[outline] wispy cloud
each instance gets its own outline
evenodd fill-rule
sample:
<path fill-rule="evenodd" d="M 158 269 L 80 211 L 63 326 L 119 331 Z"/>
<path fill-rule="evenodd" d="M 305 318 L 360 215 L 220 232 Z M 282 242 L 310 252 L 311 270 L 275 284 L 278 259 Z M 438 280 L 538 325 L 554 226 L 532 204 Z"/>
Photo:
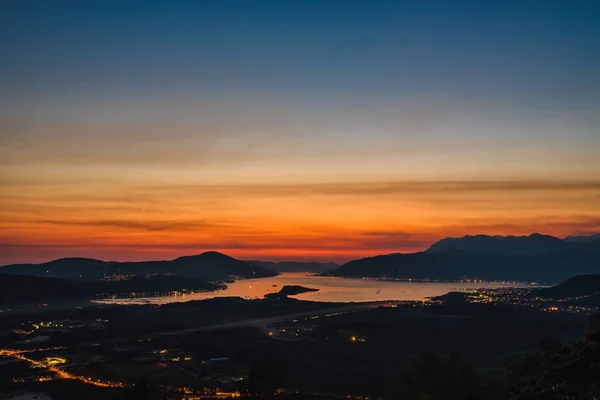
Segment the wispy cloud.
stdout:
<path fill-rule="evenodd" d="M 165 192 L 194 194 L 199 193 L 231 194 L 267 196 L 271 195 L 282 196 L 325 195 L 335 196 L 358 195 L 372 196 L 394 194 L 418 193 L 422 194 L 433 193 L 443 193 L 450 194 L 475 192 L 514 192 L 547 191 L 563 192 L 574 191 L 600 191 L 600 181 L 591 180 L 573 181 L 529 180 L 501 180 L 479 181 L 395 181 L 373 182 L 364 181 L 348 182 L 313 183 L 301 183 L 287 184 L 283 183 L 269 184 L 201 185 L 172 185 L 148 186 L 141 189 L 146 192 L 159 194 Z"/>
<path fill-rule="evenodd" d="M 310 258 L 340 261 L 376 254 L 417 251 L 444 237 L 478 233 L 495 234 L 528 234 L 536 231 L 557 236 L 592 233 L 600 230 L 600 180 L 562 180 L 406 181 L 255 184 L 149 184 L 145 183 L 81 186 L 70 184 L 55 190 L 33 186 L 11 188 L 0 200 L 0 243 L 5 243 L 0 260 L 22 260 L 50 258 L 54 255 L 97 255 L 106 258 L 156 258 L 208 250 L 219 250 L 244 258 Z"/>
<path fill-rule="evenodd" d="M 228 225 L 202 221 L 175 221 L 153 220 L 104 220 L 100 219 L 96 220 L 49 220 L 38 220 L 33 222 L 46 225 L 67 226 L 92 227 L 124 229 L 150 232 L 155 231 L 168 231 L 185 232 L 196 231 L 204 229 L 222 228 Z"/>

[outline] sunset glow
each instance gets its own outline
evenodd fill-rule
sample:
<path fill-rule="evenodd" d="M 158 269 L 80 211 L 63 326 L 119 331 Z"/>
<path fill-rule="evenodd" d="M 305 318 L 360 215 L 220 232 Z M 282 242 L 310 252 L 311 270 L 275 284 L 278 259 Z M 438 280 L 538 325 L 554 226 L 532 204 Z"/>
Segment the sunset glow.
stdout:
<path fill-rule="evenodd" d="M 598 197 L 600 186 L 593 182 L 503 182 L 408 182 L 307 184 L 165 185 L 159 188 L 124 182 L 120 184 L 61 182 L 60 193 L 55 193 L 55 183 L 11 184 L 16 190 L 4 197 L 1 215 L 5 258 L 42 260 L 60 256 L 66 252 L 108 259 L 168 258 L 214 249 L 243 258 L 345 260 L 362 256 L 394 252 L 410 252 L 424 249 L 438 238 L 479 232 L 522 235 L 531 233 L 532 226 L 545 233 L 561 236 L 596 231 L 600 220 Z"/>

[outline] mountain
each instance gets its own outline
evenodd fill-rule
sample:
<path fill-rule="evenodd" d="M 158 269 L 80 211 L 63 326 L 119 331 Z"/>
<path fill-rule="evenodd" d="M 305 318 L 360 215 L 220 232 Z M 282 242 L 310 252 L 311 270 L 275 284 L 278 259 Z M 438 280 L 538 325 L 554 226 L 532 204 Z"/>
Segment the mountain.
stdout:
<path fill-rule="evenodd" d="M 595 275 L 586 275 L 576 276 L 558 285 L 548 288 L 539 289 L 533 292 L 533 296 L 554 299 L 562 299 L 595 295 L 600 295 L 600 274 Z"/>
<path fill-rule="evenodd" d="M 569 237 L 562 239 L 551 236 L 535 233 L 528 236 L 500 236 L 478 235 L 473 236 L 469 235 L 459 238 L 445 238 L 433 244 L 427 251 L 430 252 L 443 252 L 449 250 L 461 250 L 481 254 L 543 254 L 572 249 L 576 249 L 592 251 L 600 251 L 600 235 Z"/>
<path fill-rule="evenodd" d="M 570 243 L 587 243 L 600 242 L 600 233 L 596 233 L 598 234 L 594 234 L 587 236 L 569 236 L 565 238 L 564 239 L 565 242 Z"/>
<path fill-rule="evenodd" d="M 508 236 L 468 235 L 461 238 L 445 238 L 433 244 L 427 251 L 430 252 L 443 252 L 449 250 L 460 250 L 482 254 L 537 254 L 553 252 L 570 249 L 570 245 L 562 240 L 553 236 L 537 234 L 536 233 L 529 236 Z"/>
<path fill-rule="evenodd" d="M 7 274 L 14 274 L 45 277 L 89 280 L 102 279 L 104 275 L 111 270 L 110 262 L 93 259 L 83 258 L 64 258 L 40 264 L 16 264 L 0 267 L 0 273 Z"/>
<path fill-rule="evenodd" d="M 585 249 L 591 251 L 595 251 L 600 252 L 600 233 L 587 236 L 570 236 L 565 238 L 564 241 L 574 247 Z"/>
<path fill-rule="evenodd" d="M 84 281 L 21 275 L 0 274 L 0 305 L 26 303 L 44 301 L 51 301 L 94 297 L 100 295 L 109 295 L 139 293 L 151 293 L 187 290 L 218 290 L 220 286 L 201 280 L 184 278 L 176 276 L 154 275 L 147 278 L 135 277 L 127 280 L 113 281 Z"/>
<path fill-rule="evenodd" d="M 206 252 L 198 255 L 181 257 L 174 260 L 166 261 L 120 262 L 107 262 L 99 260 L 82 258 L 66 258 L 40 264 L 21 264 L 5 266 L 0 268 L 0 273 L 59 278 L 87 280 L 102 280 L 105 275 L 120 274 L 139 276 L 145 276 L 151 274 L 159 274 L 163 275 L 172 274 L 182 277 L 212 281 L 226 279 L 230 276 L 235 276 L 247 278 L 276 276 L 276 272 L 257 264 L 238 260 L 218 252 Z"/>
<path fill-rule="evenodd" d="M 276 262 L 254 261 L 248 261 L 251 263 L 263 266 L 273 271 L 281 273 L 284 272 L 303 272 L 320 273 L 337 268 L 340 265 L 332 262 L 320 263 L 322 262 L 304 262 L 288 261 Z"/>
<path fill-rule="evenodd" d="M 367 277 L 375 278 L 379 277 L 397 279 L 421 279 L 450 281 L 465 279 L 502 280 L 549 283 L 560 282 L 577 275 L 600 273 L 600 253 L 575 249 L 543 254 L 482 254 L 458 250 L 449 250 L 441 252 L 426 251 L 417 253 L 376 256 L 352 261 L 343 265 L 335 270 L 324 275 L 358 278 Z"/>

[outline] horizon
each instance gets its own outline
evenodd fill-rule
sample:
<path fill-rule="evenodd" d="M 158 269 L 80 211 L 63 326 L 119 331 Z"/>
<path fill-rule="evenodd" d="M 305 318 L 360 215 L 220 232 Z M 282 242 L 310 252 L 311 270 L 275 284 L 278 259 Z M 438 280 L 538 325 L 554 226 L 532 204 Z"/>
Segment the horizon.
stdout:
<path fill-rule="evenodd" d="M 352 261 L 360 259 L 385 255 L 404 254 L 412 254 L 426 251 L 432 246 L 442 240 L 447 239 L 462 239 L 468 237 L 486 236 L 494 238 L 498 237 L 507 238 L 527 238 L 535 235 L 551 237 L 557 238 L 563 240 L 569 237 L 576 236 L 593 236 L 600 235 L 600 231 L 581 235 L 568 235 L 563 237 L 559 237 L 538 232 L 533 232 L 526 235 L 489 235 L 481 233 L 477 234 L 468 234 L 458 237 L 444 237 L 436 240 L 422 249 L 409 252 L 394 252 L 379 254 L 368 254 L 362 257 L 337 261 L 330 259 L 311 259 L 307 258 L 295 259 L 271 259 L 266 257 L 251 259 L 241 257 L 237 257 L 233 254 L 228 252 L 214 249 L 204 250 L 200 252 L 180 254 L 168 259 L 166 258 L 145 259 L 140 258 L 130 259 L 103 259 L 91 257 L 74 255 L 45 260 L 29 261 L 14 263 L 0 264 L 0 267 L 18 264 L 40 264 L 65 259 L 88 259 L 106 262 L 115 262 L 119 263 L 124 262 L 163 261 L 172 261 L 183 257 L 198 256 L 207 253 L 218 253 L 241 261 L 250 262 L 265 262 L 284 263 L 288 262 L 293 263 L 318 263 L 325 264 L 330 263 L 342 265 Z"/>
<path fill-rule="evenodd" d="M 178 5 L 159 0 L 142 2 L 6 1 L 0 15 L 0 42 L 5 54 L 0 73 L 0 264 L 53 259 L 76 254 L 102 259 L 168 259 L 184 253 L 215 249 L 242 259 L 347 261 L 370 255 L 422 250 L 437 239 L 477 232 L 493 235 L 522 235 L 539 230 L 558 237 L 597 232 L 600 225 L 600 87 L 596 72 L 600 69 L 600 6 L 584 0 L 511 2 L 359 0 L 318 2 L 181 1 Z"/>

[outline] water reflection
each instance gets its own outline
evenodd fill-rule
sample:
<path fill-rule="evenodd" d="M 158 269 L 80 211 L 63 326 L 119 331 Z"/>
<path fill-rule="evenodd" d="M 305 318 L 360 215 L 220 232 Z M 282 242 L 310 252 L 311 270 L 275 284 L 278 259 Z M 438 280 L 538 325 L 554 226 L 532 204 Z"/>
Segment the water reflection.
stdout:
<path fill-rule="evenodd" d="M 235 296 L 247 299 L 263 298 L 265 294 L 277 292 L 285 285 L 299 285 L 311 288 L 318 288 L 319 292 L 308 292 L 293 297 L 304 300 L 324 302 L 351 302 L 397 300 L 423 300 L 428 297 L 437 296 L 453 291 L 467 291 L 479 288 L 513 287 L 518 285 L 504 283 L 410 282 L 370 280 L 313 276 L 301 273 L 285 273 L 275 277 L 236 281 L 228 285 L 227 289 L 214 292 L 200 293 L 155 297 L 122 299 L 106 299 L 98 302 L 109 304 L 161 304 L 230 296 Z"/>

